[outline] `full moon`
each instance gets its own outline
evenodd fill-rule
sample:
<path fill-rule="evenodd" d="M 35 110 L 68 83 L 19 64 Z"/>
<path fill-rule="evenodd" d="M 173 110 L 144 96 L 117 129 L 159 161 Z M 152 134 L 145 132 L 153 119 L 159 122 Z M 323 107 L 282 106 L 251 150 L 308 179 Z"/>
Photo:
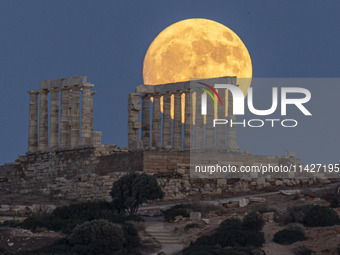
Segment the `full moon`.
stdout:
<path fill-rule="evenodd" d="M 237 34 L 227 27 L 217 22 L 211 20 L 198 18 L 180 21 L 171 25 L 162 31 L 153 41 L 148 49 L 144 59 L 143 70 L 144 85 L 154 85 L 187 81 L 194 79 L 213 78 L 228 76 L 237 76 L 237 82 L 245 96 L 250 85 L 252 76 L 252 65 L 250 56 L 246 47 Z"/>

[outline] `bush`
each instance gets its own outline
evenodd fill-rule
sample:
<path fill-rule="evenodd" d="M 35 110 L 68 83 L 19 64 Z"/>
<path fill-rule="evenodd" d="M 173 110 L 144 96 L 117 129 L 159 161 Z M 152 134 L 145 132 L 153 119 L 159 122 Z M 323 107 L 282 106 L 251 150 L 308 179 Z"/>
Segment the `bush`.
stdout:
<path fill-rule="evenodd" d="M 58 231 L 62 231 L 67 234 L 71 233 L 74 228 L 78 225 L 83 223 L 87 221 L 91 221 L 97 219 L 105 219 L 113 223 L 122 224 L 128 221 L 142 222 L 144 221 L 141 217 L 136 215 L 132 215 L 126 216 L 118 215 L 114 208 L 112 204 L 104 201 L 97 202 L 90 202 L 74 204 L 57 208 L 49 215 L 44 218 L 31 217 L 27 218 L 24 222 L 16 224 L 17 223 L 12 223 L 12 225 L 17 226 L 34 231 L 40 227 L 44 227 L 51 230 Z"/>
<path fill-rule="evenodd" d="M 303 232 L 296 230 L 291 230 L 285 229 L 275 233 L 273 240 L 275 242 L 281 244 L 291 244 L 300 241 L 306 240 L 305 234 Z"/>
<path fill-rule="evenodd" d="M 164 212 L 164 217 L 165 221 L 166 221 L 170 222 L 174 220 L 176 216 L 190 217 L 190 212 L 192 212 L 192 209 L 187 205 L 175 205 Z"/>
<path fill-rule="evenodd" d="M 277 211 L 278 210 L 272 207 L 270 207 L 266 204 L 257 204 L 259 205 L 254 205 L 253 210 L 261 214 L 269 212 L 273 212 L 276 213 Z"/>
<path fill-rule="evenodd" d="M 203 217 L 210 213 L 211 212 L 213 212 L 219 215 L 221 215 L 227 210 L 223 207 L 221 206 L 211 205 L 202 203 L 198 203 L 196 202 L 194 203 L 186 204 L 182 204 L 176 205 L 170 208 L 164 212 L 164 216 L 166 221 L 173 221 L 177 215 L 178 216 L 188 217 L 190 216 L 190 212 L 200 212 Z"/>
<path fill-rule="evenodd" d="M 265 252 L 259 249 L 239 248 L 233 248 L 227 247 L 229 248 L 219 248 L 212 246 L 207 245 L 203 245 L 201 246 L 191 246 L 183 250 L 182 253 L 184 255 L 266 255 Z"/>
<path fill-rule="evenodd" d="M 94 254 L 114 254 L 122 251 L 124 246 L 125 239 L 123 230 L 119 225 L 111 223 L 106 220 L 94 220 L 92 221 L 83 223 L 75 228 L 72 233 L 68 238 L 71 245 L 74 246 L 73 251 L 79 254 L 89 255 Z"/>
<path fill-rule="evenodd" d="M 337 190 L 332 190 L 334 191 L 330 191 L 323 195 L 322 198 L 330 203 L 330 205 L 332 208 L 336 208 L 340 207 L 340 196 L 337 192 Z"/>
<path fill-rule="evenodd" d="M 134 229 L 137 229 L 139 231 L 145 230 L 145 226 L 146 228 L 145 222 L 141 221 L 127 221 L 124 223 L 131 224 L 136 228 Z"/>
<path fill-rule="evenodd" d="M 293 231 L 299 231 L 305 234 L 305 229 L 303 225 L 299 223 L 291 223 L 287 225 L 285 229 Z"/>
<path fill-rule="evenodd" d="M 258 230 L 247 229 L 244 227 L 249 225 L 247 224 L 244 225 L 240 219 L 236 218 L 229 218 L 221 223 L 214 234 L 208 236 L 204 236 L 200 238 L 196 241 L 194 245 L 198 245 L 202 246 L 211 245 L 211 246 L 218 245 L 222 247 L 230 246 L 233 247 L 261 247 L 265 243 L 264 234 Z"/>
<path fill-rule="evenodd" d="M 39 228 L 41 228 L 45 227 L 45 225 L 43 219 L 38 218 L 34 217 L 28 217 L 30 218 L 26 218 L 23 222 L 19 224 L 20 227 L 25 229 L 29 229 L 33 231 L 35 231 Z"/>
<path fill-rule="evenodd" d="M 304 245 L 301 245 L 297 247 L 294 250 L 294 255 L 315 255 L 316 253 L 312 250 Z"/>
<path fill-rule="evenodd" d="M 160 199 L 164 197 L 164 194 L 157 182 L 157 180 L 155 176 L 148 175 L 144 173 L 143 174 L 135 173 L 129 173 L 121 178 L 113 184 L 110 194 L 112 198 L 114 205 L 119 212 L 125 212 L 129 214 L 136 214 L 138 210 L 140 204 L 144 203 L 150 200 Z"/>
<path fill-rule="evenodd" d="M 301 206 L 297 206 L 289 208 L 288 209 L 288 210 L 284 216 L 283 218 L 283 222 L 285 225 L 289 223 L 303 223 L 304 220 L 308 211 L 310 210 L 310 205 L 303 205 Z"/>
<path fill-rule="evenodd" d="M 189 223 L 185 225 L 184 230 L 184 231 L 188 231 L 190 229 L 194 228 L 198 228 L 201 226 L 199 224 L 195 223 Z"/>
<path fill-rule="evenodd" d="M 310 227 L 316 227 L 331 226 L 335 225 L 340 224 L 340 220 L 339 217 L 336 212 L 332 209 L 324 206 L 315 205 L 310 207 L 310 209 L 305 215 L 303 222 L 304 225 Z"/>
<path fill-rule="evenodd" d="M 252 230 L 261 231 L 265 223 L 264 218 L 263 220 L 262 215 L 256 212 L 252 212 L 248 214 L 243 218 L 243 228 L 250 230 Z"/>
<path fill-rule="evenodd" d="M 7 220 L 5 221 L 0 225 L 3 226 L 7 227 L 11 227 L 15 228 L 20 226 L 21 222 L 17 220 Z"/>
<path fill-rule="evenodd" d="M 122 225 L 122 229 L 124 234 L 125 239 L 124 246 L 127 250 L 131 249 L 132 250 L 137 247 L 138 247 L 140 243 L 139 242 L 138 230 L 134 227 L 134 225 L 127 223 L 126 223 Z"/>

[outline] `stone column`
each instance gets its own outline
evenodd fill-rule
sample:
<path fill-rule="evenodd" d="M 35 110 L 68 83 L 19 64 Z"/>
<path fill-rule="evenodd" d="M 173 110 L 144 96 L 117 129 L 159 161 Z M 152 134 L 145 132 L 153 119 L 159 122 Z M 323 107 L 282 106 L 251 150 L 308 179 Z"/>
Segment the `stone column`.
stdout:
<path fill-rule="evenodd" d="M 39 150 L 40 152 L 44 152 L 48 150 L 48 95 L 49 91 L 47 89 L 43 89 L 39 91 L 40 93 L 40 100 L 39 119 Z"/>
<path fill-rule="evenodd" d="M 197 90 L 196 93 L 196 105 L 195 124 L 195 139 L 194 141 L 195 145 L 195 149 L 203 149 L 204 145 L 204 115 L 201 114 L 201 110 L 202 106 L 201 102 L 202 92 L 201 90 Z"/>
<path fill-rule="evenodd" d="M 96 91 L 91 91 L 90 104 L 89 102 L 90 108 L 90 127 L 92 132 L 93 130 L 94 125 L 93 122 L 94 124 L 93 118 L 94 120 L 94 110 L 93 97 L 96 93 Z"/>
<path fill-rule="evenodd" d="M 140 129 L 142 125 L 139 121 L 139 112 L 141 109 L 140 101 L 140 97 L 139 93 L 130 93 L 128 96 L 128 146 L 131 150 L 132 149 L 142 148 L 142 143 L 139 139 L 139 135 L 138 133 L 139 127 Z"/>
<path fill-rule="evenodd" d="M 173 146 L 174 150 L 181 150 L 182 148 L 182 130 L 181 111 L 181 96 L 182 92 L 180 91 L 176 91 L 174 94 L 174 112 L 173 131 Z"/>
<path fill-rule="evenodd" d="M 205 144 L 205 148 L 214 148 L 215 146 L 215 128 L 213 127 L 214 111 L 214 104 L 213 99 L 208 96 L 207 97 L 207 106 L 206 125 L 205 129 L 206 131 Z"/>
<path fill-rule="evenodd" d="M 158 94 L 153 94 L 153 109 L 152 128 L 152 147 L 160 148 L 161 146 L 161 121 L 160 102 L 160 95 Z"/>
<path fill-rule="evenodd" d="M 191 146 L 191 142 L 192 135 L 191 137 L 192 125 L 191 111 L 192 106 L 192 102 L 191 98 L 192 94 L 191 95 L 191 90 L 186 90 L 185 93 L 185 114 L 184 133 L 184 142 L 183 149 L 186 150 L 190 150 Z"/>
<path fill-rule="evenodd" d="M 59 88 L 52 88 L 51 91 L 51 98 L 50 96 L 51 101 L 50 106 L 51 106 L 50 111 L 50 140 L 49 145 L 50 149 L 54 150 L 58 148 L 59 142 Z"/>
<path fill-rule="evenodd" d="M 80 86 L 76 85 L 75 84 L 72 88 L 71 113 L 71 133 L 70 138 L 71 148 L 75 148 L 79 146 L 80 142 Z"/>
<path fill-rule="evenodd" d="M 91 141 L 92 131 L 93 127 L 91 127 L 91 119 L 94 117 L 91 118 L 91 99 L 92 101 L 91 88 L 95 85 L 87 83 L 83 85 L 82 90 L 82 109 L 81 130 L 81 142 L 82 146 L 89 146 L 91 145 Z"/>
<path fill-rule="evenodd" d="M 70 124 L 69 122 L 70 114 L 69 110 L 70 100 L 70 88 L 68 87 L 62 87 L 61 92 L 61 108 L 60 129 L 60 148 L 65 149 L 69 148 L 70 144 L 70 132 L 69 128 Z"/>
<path fill-rule="evenodd" d="M 228 150 L 234 151 L 238 151 L 239 149 L 238 145 L 237 147 L 236 132 L 236 127 L 235 125 L 231 126 L 231 122 L 235 123 L 236 121 L 236 117 L 237 116 L 233 115 L 233 99 L 232 94 L 229 90 L 228 93 L 228 114 L 227 118 L 228 122 L 227 137 L 227 146 Z"/>
<path fill-rule="evenodd" d="M 142 136 L 143 148 L 149 148 L 150 146 L 150 95 L 148 94 L 144 94 L 142 97 Z"/>
<path fill-rule="evenodd" d="M 171 147 L 171 132 L 172 134 L 171 125 L 171 93 L 167 92 L 167 93 L 163 95 L 163 128 L 162 143 L 162 147 L 170 149 Z"/>
<path fill-rule="evenodd" d="M 91 138 L 91 142 L 93 145 L 94 146 L 100 146 L 102 143 L 101 138 L 102 140 L 102 135 L 101 131 L 93 131 L 92 134 Z"/>
<path fill-rule="evenodd" d="M 220 148 L 225 148 L 226 146 L 226 125 L 222 124 L 224 125 L 216 125 L 216 131 L 217 135 L 216 137 L 217 147 Z M 218 113 L 218 119 L 226 119 L 225 114 L 226 105 L 225 104 L 225 89 L 221 88 L 219 90 L 218 88 L 218 93 L 221 99 L 222 103 L 222 107 L 218 101 L 217 115 Z M 218 100 L 217 97 L 216 100 Z"/>
<path fill-rule="evenodd" d="M 37 152 L 38 146 L 38 98 L 39 92 L 37 91 L 28 91 L 26 92 L 30 95 L 29 112 L 29 126 L 28 147 L 28 151 L 29 153 L 33 153 Z"/>

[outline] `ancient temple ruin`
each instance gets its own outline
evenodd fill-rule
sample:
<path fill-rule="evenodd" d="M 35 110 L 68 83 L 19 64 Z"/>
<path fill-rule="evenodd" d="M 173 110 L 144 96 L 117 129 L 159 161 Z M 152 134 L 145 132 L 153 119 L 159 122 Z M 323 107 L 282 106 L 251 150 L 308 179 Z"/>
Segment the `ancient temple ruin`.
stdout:
<path fill-rule="evenodd" d="M 41 197 L 67 201 L 84 201 L 96 199 L 110 200 L 111 185 L 119 178 L 129 172 L 138 171 L 157 175 L 159 182 L 166 194 L 165 199 L 181 199 L 199 195 L 221 195 L 230 192 L 246 192 L 276 186 L 276 180 L 272 178 L 265 179 L 260 176 L 258 182 L 250 178 L 240 180 L 236 182 L 229 182 L 227 175 L 224 179 L 215 178 L 211 179 L 193 178 L 190 173 L 192 152 L 204 153 L 204 157 L 213 163 L 223 155 L 223 161 L 236 166 L 268 164 L 279 165 L 281 161 L 293 160 L 295 164 L 301 164 L 300 160 L 294 157 L 257 155 L 239 149 L 236 142 L 236 129 L 229 126 L 221 125 L 214 128 L 207 124 L 214 118 L 224 118 L 235 121 L 236 117 L 232 113 L 232 99 L 223 89 L 217 89 L 222 101 L 222 106 L 214 104 L 212 99 L 208 97 L 206 116 L 200 114 L 202 92 L 196 88 L 201 84 L 192 81 L 152 86 L 148 85 L 137 86 L 135 92 L 128 95 L 128 147 L 106 144 L 101 144 L 101 132 L 93 131 L 93 85 L 86 81 L 86 76 L 40 81 L 40 90 L 30 92 L 28 152 L 11 163 L 0 166 L 0 199 L 5 194 L 16 194 L 30 198 L 34 195 L 39 203 Z M 214 79 L 200 80 L 212 86 L 219 83 L 236 85 L 236 77 L 224 77 Z M 291 185 L 288 178 L 281 182 Z"/>
<path fill-rule="evenodd" d="M 52 150 L 58 150 L 75 149 L 81 147 L 91 147 L 101 144 L 101 132 L 97 131 L 93 131 L 93 96 L 96 92 L 90 90 L 94 85 L 86 82 L 87 76 L 76 77 L 60 79 L 41 81 L 39 90 L 31 90 L 27 92 L 30 96 L 29 113 L 29 125 L 28 148 L 28 153 L 45 152 Z"/>
<path fill-rule="evenodd" d="M 144 149 L 157 148 L 172 149 L 176 151 L 181 151 L 207 149 L 224 149 L 235 152 L 239 150 L 236 140 L 236 126 L 231 126 L 226 127 L 220 125 L 215 128 L 211 125 L 205 125 L 203 116 L 200 111 L 201 107 L 201 98 L 203 94 L 202 90 L 197 90 L 200 81 L 204 81 L 212 86 L 216 83 L 222 83 L 236 85 L 236 77 L 223 77 L 204 80 L 190 81 L 159 85 L 143 85 L 137 86 L 135 93 L 130 93 L 128 99 L 128 146 L 132 149 Z M 227 110 L 227 119 L 229 123 L 231 119 L 235 122 L 237 117 L 233 114 L 231 93 L 228 93 L 226 89 L 218 89 L 218 93 L 221 98 L 222 104 L 215 108 L 212 99 L 207 99 L 207 108 L 206 123 L 212 123 L 215 116 L 219 119 L 225 119 Z M 152 109 L 152 120 L 150 124 L 150 98 L 153 98 Z M 182 131 L 182 108 L 184 108 L 184 127 Z M 161 98 L 163 102 L 163 113 L 161 113 Z M 193 107 L 192 102 L 195 102 L 195 107 L 196 111 L 192 111 Z M 171 107 L 171 97 L 174 96 L 174 102 Z M 141 123 L 139 120 L 139 111 L 142 111 L 141 116 Z M 171 121 L 171 112 L 175 113 Z M 191 122 L 194 116 L 196 123 Z M 183 93 L 185 98 L 184 102 L 182 101 Z M 224 107 L 227 101 L 229 107 Z"/>

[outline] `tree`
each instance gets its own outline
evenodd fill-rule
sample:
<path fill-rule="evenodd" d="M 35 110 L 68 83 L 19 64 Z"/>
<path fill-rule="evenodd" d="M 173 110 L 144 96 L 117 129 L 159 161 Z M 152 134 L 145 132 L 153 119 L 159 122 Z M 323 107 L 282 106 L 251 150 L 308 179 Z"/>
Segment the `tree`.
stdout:
<path fill-rule="evenodd" d="M 243 226 L 245 229 L 252 230 L 261 231 L 263 227 L 265 224 L 265 222 L 261 214 L 260 214 L 256 212 L 250 212 L 250 213 L 243 217 Z"/>
<path fill-rule="evenodd" d="M 150 200 L 159 199 L 163 198 L 164 194 L 161 188 L 158 184 L 155 176 L 148 175 L 144 173 L 143 174 L 135 173 L 129 173 L 121 178 L 113 184 L 110 194 L 113 200 L 113 203 L 119 212 L 125 212 L 131 215 L 137 213 L 140 204 L 144 203 Z"/>
<path fill-rule="evenodd" d="M 69 242 L 73 247 L 73 251 L 77 254 L 91 255 L 94 254 L 121 254 L 125 240 L 123 231 L 120 225 L 114 224 L 105 220 L 92 220 L 94 221 L 89 221 L 77 226 L 72 233 L 68 238 Z"/>

